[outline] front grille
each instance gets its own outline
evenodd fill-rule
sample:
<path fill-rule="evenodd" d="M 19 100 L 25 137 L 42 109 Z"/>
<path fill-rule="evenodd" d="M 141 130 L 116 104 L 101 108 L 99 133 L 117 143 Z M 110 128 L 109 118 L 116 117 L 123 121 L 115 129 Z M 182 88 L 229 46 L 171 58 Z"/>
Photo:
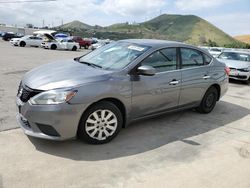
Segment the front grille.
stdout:
<path fill-rule="evenodd" d="M 25 88 L 20 82 L 20 85 L 18 91 L 18 96 L 22 102 L 26 102 L 32 97 L 40 93 L 42 92 L 38 90 L 34 90 L 30 88 L 29 89 L 26 85 Z"/>
<path fill-rule="evenodd" d="M 239 75 L 231 75 L 228 77 L 233 78 L 246 79 L 247 79 L 247 76 L 241 75 L 243 76 Z"/>

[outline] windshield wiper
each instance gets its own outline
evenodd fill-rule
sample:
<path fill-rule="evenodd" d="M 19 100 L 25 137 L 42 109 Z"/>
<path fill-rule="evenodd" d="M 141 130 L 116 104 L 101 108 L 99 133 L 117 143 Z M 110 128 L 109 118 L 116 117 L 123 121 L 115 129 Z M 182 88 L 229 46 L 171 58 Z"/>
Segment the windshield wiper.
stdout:
<path fill-rule="evenodd" d="M 102 68 L 102 66 L 92 63 L 80 61 L 80 63 L 82 63 L 92 67 L 95 67 Z"/>

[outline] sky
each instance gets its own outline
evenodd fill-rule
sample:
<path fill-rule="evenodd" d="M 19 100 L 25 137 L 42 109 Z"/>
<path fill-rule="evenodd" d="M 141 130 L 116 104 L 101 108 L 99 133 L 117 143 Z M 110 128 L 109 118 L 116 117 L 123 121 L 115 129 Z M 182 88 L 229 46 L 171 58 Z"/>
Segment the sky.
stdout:
<path fill-rule="evenodd" d="M 25 24 L 30 23 L 41 28 L 44 19 L 45 25 L 52 26 L 56 26 L 62 23 L 66 23 L 74 20 L 78 20 L 90 25 L 96 25 L 107 26 L 115 23 L 132 22 L 143 22 L 153 18 L 162 14 L 169 14 L 196 15 L 208 21 L 232 36 L 246 34 L 250 34 L 250 0 L 60 0 L 48 2 L 24 3 L 1 3 L 4 2 L 23 1 L 21 0 L 0 0 L 0 19 L 0 23 L 4 23 L 10 25 L 24 26 Z"/>

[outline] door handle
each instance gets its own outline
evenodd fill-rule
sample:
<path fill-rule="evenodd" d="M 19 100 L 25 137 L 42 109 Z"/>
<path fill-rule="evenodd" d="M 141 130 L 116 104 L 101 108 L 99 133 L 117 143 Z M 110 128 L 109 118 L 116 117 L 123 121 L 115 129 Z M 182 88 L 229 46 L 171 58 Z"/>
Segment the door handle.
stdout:
<path fill-rule="evenodd" d="M 173 80 L 168 84 L 171 85 L 175 85 L 179 84 L 179 81 L 177 80 Z"/>
<path fill-rule="evenodd" d="M 211 76 L 206 75 L 202 78 L 205 79 L 209 79 Z"/>

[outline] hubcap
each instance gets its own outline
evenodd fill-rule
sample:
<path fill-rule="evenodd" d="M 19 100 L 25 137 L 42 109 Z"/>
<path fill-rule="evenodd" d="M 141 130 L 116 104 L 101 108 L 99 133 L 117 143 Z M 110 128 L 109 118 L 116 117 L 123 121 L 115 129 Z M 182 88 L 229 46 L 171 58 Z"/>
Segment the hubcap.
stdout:
<path fill-rule="evenodd" d="M 117 122 L 118 124 L 117 118 L 115 114 L 109 110 L 98 110 L 89 115 L 89 116 L 86 121 L 85 126 L 86 133 L 92 138 L 99 140 L 104 140 L 108 137 L 113 135 L 115 132 L 117 128 Z"/>
<path fill-rule="evenodd" d="M 214 95 L 213 93 L 212 93 L 208 95 L 206 101 L 206 106 L 209 108 L 213 105 L 215 96 Z"/>

